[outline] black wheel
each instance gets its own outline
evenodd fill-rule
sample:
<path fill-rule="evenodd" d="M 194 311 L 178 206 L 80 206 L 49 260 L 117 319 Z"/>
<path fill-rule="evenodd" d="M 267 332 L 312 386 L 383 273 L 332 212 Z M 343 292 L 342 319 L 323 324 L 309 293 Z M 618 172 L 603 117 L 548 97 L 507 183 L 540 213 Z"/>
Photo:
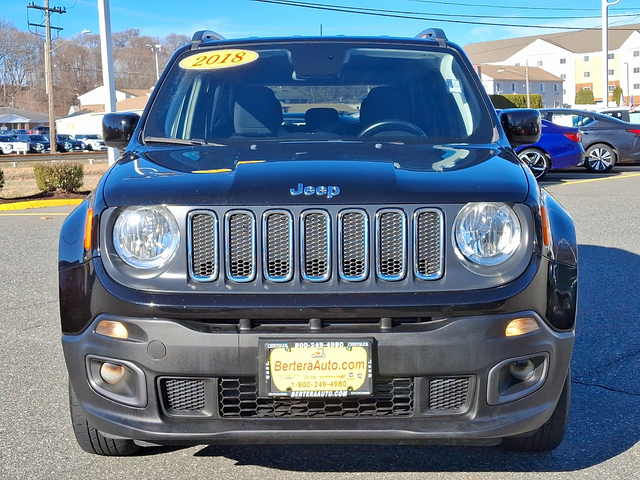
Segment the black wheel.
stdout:
<path fill-rule="evenodd" d="M 105 456 L 120 456 L 131 455 L 137 453 L 141 447 L 135 444 L 133 440 L 125 439 L 114 439 L 106 437 L 88 423 L 83 414 L 76 396 L 70 383 L 69 384 L 69 396 L 70 410 L 72 422 L 76 439 L 79 445 L 85 452 Z"/>
<path fill-rule="evenodd" d="M 385 120 L 387 121 L 382 121 L 369 126 L 363 130 L 358 135 L 358 137 L 367 137 L 388 131 L 400 131 L 409 133 L 418 136 L 426 136 L 423 130 L 416 125 L 410 122 L 398 120 Z"/>
<path fill-rule="evenodd" d="M 87 144 L 85 147 L 86 150 L 91 152 L 92 150 L 93 152 L 93 148 L 91 144 Z"/>
<path fill-rule="evenodd" d="M 590 172 L 597 173 L 604 173 L 610 171 L 616 162 L 616 155 L 614 151 L 610 146 L 603 144 L 595 144 L 588 148 L 585 155 L 585 166 Z"/>
<path fill-rule="evenodd" d="M 532 452 L 544 452 L 551 451 L 557 448 L 563 440 L 568 421 L 569 408 L 571 392 L 571 376 L 570 371 L 567 374 L 562 392 L 557 405 L 550 419 L 533 433 L 533 435 L 526 437 L 508 437 L 503 439 L 500 445 L 502 449 L 510 451 L 527 453 Z"/>
<path fill-rule="evenodd" d="M 547 173 L 550 167 L 550 163 L 546 154 L 540 150 L 533 148 L 526 148 L 518 153 L 518 157 L 527 164 L 537 180 L 541 180 Z"/>

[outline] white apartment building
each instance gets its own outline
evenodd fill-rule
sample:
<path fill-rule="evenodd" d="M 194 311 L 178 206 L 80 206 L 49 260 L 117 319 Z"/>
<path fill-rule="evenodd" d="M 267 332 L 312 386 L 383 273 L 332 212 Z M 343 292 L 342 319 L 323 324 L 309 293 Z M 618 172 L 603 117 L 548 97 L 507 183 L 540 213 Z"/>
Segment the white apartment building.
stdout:
<path fill-rule="evenodd" d="M 514 67 L 519 66 L 538 67 L 564 80 L 564 103 L 573 104 L 576 92 L 584 88 L 593 90 L 596 102 L 603 102 L 603 94 L 602 75 L 603 71 L 602 44 L 602 29 L 592 29 L 469 44 L 463 48 L 475 65 L 488 64 Z M 640 101 L 640 24 L 609 26 L 608 47 L 608 99 L 616 86 L 621 86 L 626 104 L 629 105 L 633 96 L 636 106 Z"/>
<path fill-rule="evenodd" d="M 564 103 L 563 86 L 563 79 L 539 67 L 496 65 L 484 64 L 475 67 L 488 94 L 517 94 L 526 95 L 528 82 L 530 95 L 540 95 L 544 108 L 555 108 L 562 107 Z"/>

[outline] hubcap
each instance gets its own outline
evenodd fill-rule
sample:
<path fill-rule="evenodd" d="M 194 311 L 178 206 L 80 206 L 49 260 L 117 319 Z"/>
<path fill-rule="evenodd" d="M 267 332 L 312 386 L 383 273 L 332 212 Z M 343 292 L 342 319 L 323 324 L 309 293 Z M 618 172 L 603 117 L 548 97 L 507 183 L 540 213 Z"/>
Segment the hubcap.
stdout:
<path fill-rule="evenodd" d="M 543 154 L 539 152 L 535 151 L 524 151 L 519 156 L 521 160 L 525 161 L 536 178 L 540 178 L 545 173 L 547 168 L 546 164 L 546 160 Z"/>
<path fill-rule="evenodd" d="M 604 148 L 596 148 L 591 151 L 589 157 L 589 162 L 594 170 L 605 170 L 612 165 L 612 155 L 610 151 Z"/>

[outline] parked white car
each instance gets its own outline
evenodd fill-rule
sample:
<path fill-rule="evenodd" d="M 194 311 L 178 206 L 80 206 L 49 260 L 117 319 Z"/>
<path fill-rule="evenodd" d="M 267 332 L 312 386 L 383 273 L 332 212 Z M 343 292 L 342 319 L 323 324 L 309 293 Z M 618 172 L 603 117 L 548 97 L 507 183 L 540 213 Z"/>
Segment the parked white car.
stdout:
<path fill-rule="evenodd" d="M 12 135 L 0 135 L 0 149 L 3 154 L 10 154 L 17 153 L 24 154 L 28 153 L 30 147 L 28 142 L 24 142 Z"/>
<path fill-rule="evenodd" d="M 11 154 L 13 151 L 12 137 L 11 137 L 7 135 L 0 135 L 0 153 L 5 154 Z"/>
<path fill-rule="evenodd" d="M 94 151 L 106 150 L 107 148 L 105 145 L 101 136 L 97 134 L 76 134 L 75 139 L 82 142 L 85 150 Z"/>

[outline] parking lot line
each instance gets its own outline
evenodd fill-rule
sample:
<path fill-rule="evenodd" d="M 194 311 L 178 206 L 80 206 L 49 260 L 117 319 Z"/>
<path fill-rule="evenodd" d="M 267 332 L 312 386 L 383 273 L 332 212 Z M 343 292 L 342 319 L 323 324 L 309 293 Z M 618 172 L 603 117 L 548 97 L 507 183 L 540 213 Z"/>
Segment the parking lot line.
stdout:
<path fill-rule="evenodd" d="M 83 199 L 62 199 L 58 200 L 35 200 L 18 202 L 3 204 L 0 205 L 0 211 L 5 211 L 29 209 L 35 208 L 52 207 L 72 205 L 77 205 L 81 203 Z"/>
<path fill-rule="evenodd" d="M 635 173 L 633 174 L 625 174 L 608 177 L 582 180 L 570 181 L 561 183 L 560 185 L 567 185 L 584 183 L 616 179 L 626 178 L 640 176 L 640 173 Z"/>
<path fill-rule="evenodd" d="M 68 213 L 53 213 L 49 212 L 43 213 L 44 212 L 34 213 L 29 213 L 23 212 L 21 213 L 0 213 L 0 216 L 39 216 L 43 217 L 50 216 L 67 216 L 70 214 Z"/>

